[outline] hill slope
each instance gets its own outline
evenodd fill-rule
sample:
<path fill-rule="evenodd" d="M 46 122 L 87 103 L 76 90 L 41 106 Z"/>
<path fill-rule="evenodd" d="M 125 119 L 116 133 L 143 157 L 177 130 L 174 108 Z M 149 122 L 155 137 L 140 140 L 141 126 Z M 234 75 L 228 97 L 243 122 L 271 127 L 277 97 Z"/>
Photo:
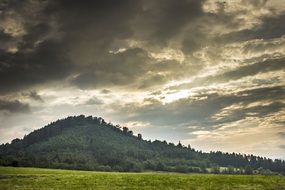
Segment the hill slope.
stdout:
<path fill-rule="evenodd" d="M 212 172 L 220 172 L 219 167 L 229 167 L 225 172 L 232 173 L 236 172 L 243 173 L 252 173 L 253 170 L 266 171 L 270 170 L 275 172 L 284 173 L 285 169 L 285 162 L 280 160 L 273 160 L 251 155 L 231 154 L 219 152 L 204 153 L 196 151 L 190 147 L 185 147 L 180 144 L 176 145 L 163 141 L 146 141 L 141 138 L 141 135 L 135 136 L 126 127 L 122 128 L 105 122 L 102 118 L 88 117 L 81 115 L 59 120 L 48 125 L 29 134 L 22 139 L 14 139 L 10 144 L 0 145 L 0 165 L 44 167 L 53 168 L 79 169 L 90 170 L 113 171 L 141 171 L 145 170 L 164 171 L 187 172 L 207 172 L 208 168 L 212 168 Z"/>

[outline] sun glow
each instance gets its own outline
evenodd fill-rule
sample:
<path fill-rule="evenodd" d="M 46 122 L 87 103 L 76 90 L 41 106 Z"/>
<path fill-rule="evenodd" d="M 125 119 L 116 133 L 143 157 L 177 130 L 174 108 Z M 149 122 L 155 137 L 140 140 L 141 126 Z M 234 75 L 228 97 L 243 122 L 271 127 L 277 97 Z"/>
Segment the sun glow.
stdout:
<path fill-rule="evenodd" d="M 164 102 L 166 103 L 170 103 L 174 101 L 179 100 L 179 99 L 188 97 L 190 94 L 191 93 L 190 90 L 182 90 L 174 93 L 166 94 L 164 97 Z"/>

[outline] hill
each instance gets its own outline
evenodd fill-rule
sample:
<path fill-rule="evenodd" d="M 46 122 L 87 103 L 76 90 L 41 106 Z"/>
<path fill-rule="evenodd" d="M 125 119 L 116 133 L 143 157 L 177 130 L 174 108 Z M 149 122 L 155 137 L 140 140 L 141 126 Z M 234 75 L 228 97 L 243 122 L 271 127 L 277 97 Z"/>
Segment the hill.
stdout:
<path fill-rule="evenodd" d="M 149 141 L 143 140 L 142 135 L 135 136 L 127 127 L 122 127 L 105 122 L 102 118 L 81 115 L 79 116 L 69 117 L 52 123 L 27 135 L 22 139 L 15 139 L 10 143 L 0 145 L 0 165 L 9 166 L 23 166 L 53 168 L 74 169 L 105 171 L 123 171 L 127 172 L 132 171 L 156 171 L 187 172 L 240 173 L 250 174 L 256 172 L 269 174 L 276 173 L 285 173 L 285 162 L 281 160 L 274 160 L 252 155 L 245 155 L 234 153 L 230 153 L 215 152 L 205 153 L 197 151 L 189 146 L 186 147 L 180 144 L 176 145 L 162 141 Z"/>

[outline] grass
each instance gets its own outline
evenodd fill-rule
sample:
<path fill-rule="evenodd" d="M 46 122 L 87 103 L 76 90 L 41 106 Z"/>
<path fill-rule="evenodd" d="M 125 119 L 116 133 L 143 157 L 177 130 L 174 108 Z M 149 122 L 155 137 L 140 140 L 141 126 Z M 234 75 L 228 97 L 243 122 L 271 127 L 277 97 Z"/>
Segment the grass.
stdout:
<path fill-rule="evenodd" d="M 226 175 L 202 174 L 188 174 L 166 173 L 139 173 L 93 172 L 85 171 L 63 170 L 49 169 L 27 168 L 0 167 L 0 190 L 13 189 L 19 189 L 23 190 L 28 189 L 100 189 L 104 190 L 121 189 L 129 190 L 140 189 L 167 190 L 218 190 L 285 190 L 285 177 L 279 176 L 262 176 Z"/>

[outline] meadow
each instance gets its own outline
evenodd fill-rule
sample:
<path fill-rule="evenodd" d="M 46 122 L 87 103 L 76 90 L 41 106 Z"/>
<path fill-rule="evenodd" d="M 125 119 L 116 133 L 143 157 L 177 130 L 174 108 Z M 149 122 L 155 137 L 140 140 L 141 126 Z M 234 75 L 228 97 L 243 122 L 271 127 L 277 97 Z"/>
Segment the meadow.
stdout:
<path fill-rule="evenodd" d="M 106 190 L 119 189 L 127 189 L 131 190 L 136 189 L 171 190 L 173 189 L 186 190 L 256 190 L 285 190 L 285 177 L 279 176 L 240 175 L 226 175 L 204 174 L 189 174 L 167 173 L 127 173 L 105 172 L 80 171 L 70 170 L 49 169 L 27 168 L 0 167 L 0 190 L 13 189 L 19 189 L 23 190 L 28 189 L 102 189 Z"/>

